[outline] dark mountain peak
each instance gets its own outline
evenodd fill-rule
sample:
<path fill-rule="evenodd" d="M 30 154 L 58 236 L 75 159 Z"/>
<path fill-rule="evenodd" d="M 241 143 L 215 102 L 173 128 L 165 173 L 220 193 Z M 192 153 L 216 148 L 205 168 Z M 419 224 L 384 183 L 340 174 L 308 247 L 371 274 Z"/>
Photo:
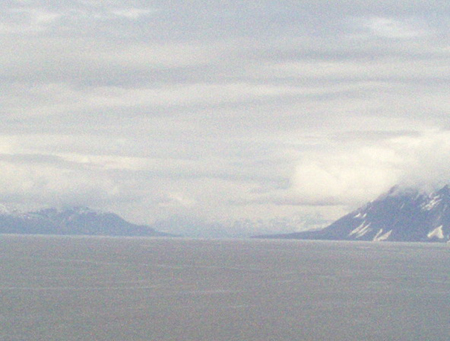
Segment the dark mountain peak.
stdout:
<path fill-rule="evenodd" d="M 170 235 L 154 230 L 151 226 L 138 225 L 128 222 L 116 214 L 112 213 L 106 213 L 81 206 L 60 208 L 47 208 L 36 211 L 19 214 L 0 214 L 0 233 L 29 234 L 82 235 L 124 236 L 168 236 Z"/>
<path fill-rule="evenodd" d="M 449 185 L 445 185 L 445 186 L 441 188 L 441 189 L 436 192 L 436 194 L 438 194 L 440 196 L 450 197 L 450 189 Z"/>
<path fill-rule="evenodd" d="M 397 196 L 406 192 L 405 189 L 406 188 L 402 188 L 398 185 L 394 185 L 396 186 L 391 187 L 387 193 L 386 194 L 382 194 L 381 197 L 392 196 Z"/>
<path fill-rule="evenodd" d="M 406 188 L 399 186 L 394 186 L 390 190 L 373 201 L 344 216 L 320 231 L 309 231 L 290 234 L 285 237 L 281 235 L 275 237 L 280 238 L 313 239 L 332 240 L 395 241 L 417 241 L 424 242 L 435 241 L 446 242 L 450 240 L 450 189 L 448 185 L 435 192 L 429 193 L 413 188 Z"/>
<path fill-rule="evenodd" d="M 376 199 L 372 202 L 376 202 L 388 200 L 402 200 L 406 199 L 411 200 L 416 200 L 427 195 L 425 192 L 413 187 L 408 187 L 397 185 L 390 188 L 387 192 L 382 194 Z"/>

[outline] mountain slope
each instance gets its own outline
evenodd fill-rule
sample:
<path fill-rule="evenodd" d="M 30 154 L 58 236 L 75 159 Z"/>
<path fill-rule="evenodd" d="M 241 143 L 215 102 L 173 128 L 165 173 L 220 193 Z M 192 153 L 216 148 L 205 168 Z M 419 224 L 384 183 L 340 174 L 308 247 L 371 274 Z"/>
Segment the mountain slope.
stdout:
<path fill-rule="evenodd" d="M 428 194 L 412 189 L 403 189 L 395 187 L 385 194 L 373 201 L 341 218 L 322 230 L 316 231 L 308 231 L 289 234 L 266 236 L 258 236 L 264 238 L 303 239 L 334 240 L 388 241 L 421 242 L 448 242 L 450 238 L 450 188 L 446 186 L 438 191 Z"/>
<path fill-rule="evenodd" d="M 60 210 L 53 208 L 26 213 L 10 212 L 3 210 L 0 213 L 0 233 L 23 234 L 80 235 L 125 236 L 169 236 L 169 234 L 157 231 L 149 226 L 132 224 L 115 214 L 98 212 L 84 207 L 76 207 Z"/>

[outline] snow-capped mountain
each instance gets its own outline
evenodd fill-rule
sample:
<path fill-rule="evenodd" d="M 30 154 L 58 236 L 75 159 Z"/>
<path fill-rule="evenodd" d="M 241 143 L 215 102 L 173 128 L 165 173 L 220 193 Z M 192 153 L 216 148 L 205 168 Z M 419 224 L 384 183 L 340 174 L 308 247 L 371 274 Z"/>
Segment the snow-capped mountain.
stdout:
<path fill-rule="evenodd" d="M 52 208 L 31 212 L 21 213 L 16 211 L 12 212 L 6 209 L 0 211 L 0 233 L 21 234 L 42 234 L 65 235 L 93 235 L 116 236 L 168 236 L 169 234 L 159 232 L 149 226 L 132 224 L 126 221 L 114 213 L 106 213 L 100 212 L 84 207 L 73 207 L 66 209 L 60 209 Z"/>
<path fill-rule="evenodd" d="M 450 238 L 450 189 L 447 185 L 437 191 L 430 194 L 414 189 L 403 189 L 397 186 L 373 201 L 341 218 L 322 230 L 310 231 L 289 234 L 266 236 L 270 238 L 334 240 L 387 241 L 422 242 L 448 242 Z"/>

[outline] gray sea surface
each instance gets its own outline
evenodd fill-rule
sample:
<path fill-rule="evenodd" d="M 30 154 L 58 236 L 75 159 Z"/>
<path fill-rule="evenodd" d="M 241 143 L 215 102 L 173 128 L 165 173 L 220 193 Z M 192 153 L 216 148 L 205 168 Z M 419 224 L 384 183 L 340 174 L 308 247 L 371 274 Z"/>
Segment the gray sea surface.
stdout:
<path fill-rule="evenodd" d="M 450 250 L 447 244 L 424 244 L 250 240 L 192 240 L 186 239 L 13 236 L 1 235 L 0 240 L 0 341 L 53 340 L 64 341 L 85 340 L 226 341 L 330 340 L 450 340 Z"/>

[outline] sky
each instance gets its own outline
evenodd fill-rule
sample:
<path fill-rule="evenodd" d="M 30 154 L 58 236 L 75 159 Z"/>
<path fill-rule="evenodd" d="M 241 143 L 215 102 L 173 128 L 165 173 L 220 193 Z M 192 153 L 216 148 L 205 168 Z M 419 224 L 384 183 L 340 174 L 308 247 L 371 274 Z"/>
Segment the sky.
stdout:
<path fill-rule="evenodd" d="M 450 3 L 440 1 L 390 0 L 374 2 L 347 0 L 333 2 L 318 0 L 203 1 L 27 0 L 8 0 L 0 2 L 0 202 L 11 207 L 85 206 L 117 213 L 134 223 L 157 224 L 167 230 L 188 235 L 214 234 L 217 229 L 232 235 L 287 232 L 323 226 L 398 184 L 431 188 L 450 182 L 450 86 Z"/>

